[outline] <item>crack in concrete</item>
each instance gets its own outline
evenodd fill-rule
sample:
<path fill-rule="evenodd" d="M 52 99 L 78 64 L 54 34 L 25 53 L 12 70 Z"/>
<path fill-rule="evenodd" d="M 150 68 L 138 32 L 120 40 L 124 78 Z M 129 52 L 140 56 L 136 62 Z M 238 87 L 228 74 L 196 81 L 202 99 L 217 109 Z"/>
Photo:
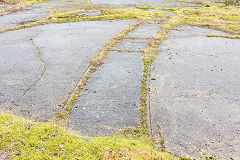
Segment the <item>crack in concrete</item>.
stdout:
<path fill-rule="evenodd" d="M 40 61 L 41 61 L 43 70 L 42 71 L 42 72 L 38 78 L 33 82 L 33 84 L 26 89 L 24 91 L 21 98 L 19 98 L 15 103 L 14 101 L 14 105 L 18 106 L 18 104 L 17 103 L 26 95 L 28 91 L 32 89 L 42 78 L 45 74 L 47 70 L 47 66 L 45 61 L 44 60 L 41 55 L 42 54 L 41 50 L 36 44 L 33 39 L 40 35 L 40 33 L 37 34 L 31 38 L 30 37 L 30 41 L 31 41 L 33 46 L 35 47 L 38 52 L 38 56 Z"/>
<path fill-rule="evenodd" d="M 162 134 L 162 130 L 160 126 L 155 120 L 152 114 L 151 102 L 150 87 L 151 79 L 150 81 L 152 71 L 153 71 L 155 67 L 155 63 L 150 63 L 150 65 L 148 67 L 148 74 L 149 72 L 147 79 L 147 97 L 146 101 L 147 113 L 147 122 L 149 130 L 149 137 L 151 140 L 156 139 L 156 140 L 158 144 L 158 150 L 162 152 L 166 152 L 165 139 Z M 157 136 L 155 135 L 154 134 L 154 133 L 158 135 Z"/>
<path fill-rule="evenodd" d="M 146 103 L 147 105 L 147 113 L 148 117 L 147 121 L 148 121 L 149 132 L 149 136 L 152 141 L 152 139 L 156 139 L 156 140 L 159 145 L 158 146 L 158 150 L 162 152 L 166 152 L 165 139 L 162 134 L 162 130 L 159 124 L 160 123 L 157 123 L 152 114 L 151 102 L 150 87 L 151 80 L 150 82 L 151 75 L 151 71 L 155 68 L 155 64 L 152 68 L 152 65 L 150 65 L 150 69 L 148 79 L 147 81 L 148 91 Z M 154 133 L 156 134 L 158 135 L 154 135 Z"/>
<path fill-rule="evenodd" d="M 130 52 L 128 53 L 133 52 L 143 52 L 145 50 L 129 50 L 125 49 L 127 50 L 117 49 L 110 49 L 112 50 L 107 50 L 110 51 L 123 52 Z"/>
<path fill-rule="evenodd" d="M 161 152 L 166 152 L 165 140 L 162 134 L 162 130 L 160 126 L 157 122 L 155 122 L 158 130 L 158 133 L 160 140 L 158 148 Z"/>
<path fill-rule="evenodd" d="M 84 72 L 82 76 L 80 78 L 77 83 L 71 91 L 69 95 L 65 101 L 61 106 L 66 106 L 64 107 L 62 108 L 66 108 L 66 107 L 71 101 L 72 98 L 76 93 L 78 89 L 81 84 L 82 81 L 85 76 L 88 76 L 86 75 L 90 72 L 91 68 L 91 65 L 89 64 L 87 68 Z"/>
<path fill-rule="evenodd" d="M 77 99 L 79 97 L 82 90 L 86 84 L 88 79 L 89 79 L 96 70 L 96 68 L 102 64 L 102 61 L 106 59 L 108 54 L 119 42 L 122 39 L 129 33 L 133 31 L 140 25 L 144 22 L 143 21 L 139 21 L 121 32 L 121 33 L 116 35 L 111 41 L 107 43 L 103 49 L 94 57 L 91 60 L 89 65 L 84 73 L 81 77 L 78 82 L 69 94 L 68 98 L 65 101 L 61 106 L 62 106 L 66 113 L 67 112 L 67 117 L 64 117 L 68 119 L 69 113 L 71 112 L 72 108 L 73 107 L 68 108 L 69 105 L 73 105 Z M 65 116 L 66 116 L 66 115 L 62 114 Z"/>
<path fill-rule="evenodd" d="M 155 138 L 158 144 L 158 150 L 161 152 L 166 152 L 165 139 L 162 134 L 162 130 L 159 124 L 160 123 L 157 123 L 152 114 L 151 101 L 150 88 L 149 84 L 150 86 L 151 80 L 150 82 L 151 74 L 151 73 L 155 67 L 155 63 L 154 62 L 153 67 L 150 63 L 149 70 L 150 68 L 148 77 L 147 82 L 148 91 L 146 104 L 147 104 L 148 125 L 149 129 L 149 136 L 151 140 Z M 155 132 L 155 136 L 154 134 Z"/>
<path fill-rule="evenodd" d="M 147 131 L 149 131 L 148 135 L 149 133 L 149 137 L 152 141 L 153 137 L 153 131 L 152 124 L 152 120 L 153 116 L 152 118 L 151 103 L 151 98 L 149 92 L 150 94 L 150 83 L 151 81 L 150 80 L 152 68 L 151 70 L 151 63 L 149 67 L 148 65 L 148 73 L 149 73 L 147 77 L 147 93 L 146 97 L 147 96 L 146 100 L 147 114 L 147 122 L 149 130 Z"/>

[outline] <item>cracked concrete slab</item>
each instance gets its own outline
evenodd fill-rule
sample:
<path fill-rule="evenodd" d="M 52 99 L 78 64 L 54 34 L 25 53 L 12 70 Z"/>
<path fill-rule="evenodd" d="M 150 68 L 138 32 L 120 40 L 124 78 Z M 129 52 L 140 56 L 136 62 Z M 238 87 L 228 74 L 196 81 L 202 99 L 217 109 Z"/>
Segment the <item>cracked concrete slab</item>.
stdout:
<path fill-rule="evenodd" d="M 39 20 L 47 17 L 50 16 L 50 13 L 49 13 L 51 9 L 68 8 L 75 8 L 84 6 L 85 3 L 86 5 L 86 0 L 78 0 L 70 1 L 64 0 L 61 0 L 57 1 L 50 1 L 46 3 L 37 3 L 20 11 L 14 12 L 6 15 L 0 16 L 0 30 L 9 28 L 14 27 L 18 25 L 24 24 L 28 22 L 38 21 Z"/>
<path fill-rule="evenodd" d="M 11 5 L 4 4 L 0 4 L 0 9 L 3 9 Z"/>
<path fill-rule="evenodd" d="M 48 11 L 49 11 L 43 3 L 38 3 L 40 4 L 33 4 L 33 6 L 24 9 L 24 10 L 16 12 L 11 13 L 6 15 L 0 16 L 0 30 L 9 28 L 29 22 L 36 21 L 46 17 L 51 14 L 48 13 Z"/>
<path fill-rule="evenodd" d="M 40 121 L 44 121 L 49 120 L 54 117 L 57 111 L 61 110 L 60 106 L 65 100 L 67 98 L 70 91 L 76 84 L 83 73 L 87 69 L 90 59 L 94 57 L 110 39 L 136 21 L 125 20 L 120 21 L 100 21 L 82 22 L 59 24 L 53 24 L 4 33 L 0 35 L 0 50 L 1 48 L 0 56 L 1 62 L 0 75 L 5 75 L 0 77 L 1 95 L 1 109 L 3 109 Z M 33 87 L 29 88 L 36 80 L 42 72 L 42 63 L 39 59 L 38 51 L 36 47 L 41 50 L 41 58 L 44 60 L 47 70 L 43 77 Z M 23 40 L 24 44 L 18 42 L 22 42 Z M 33 43 L 29 40 L 32 39 Z M 24 96 L 22 95 L 26 92 Z"/>
<path fill-rule="evenodd" d="M 120 50 L 135 51 L 142 51 L 146 48 L 147 48 L 149 40 L 150 39 L 124 39 L 115 47 Z"/>
<path fill-rule="evenodd" d="M 160 125 L 162 135 L 165 140 L 165 144 L 166 150 L 179 156 L 195 158 L 201 158 L 205 159 L 206 156 L 212 156 L 222 159 L 227 159 L 231 158 L 236 159 L 240 159 L 240 120 L 240 109 L 239 111 L 240 103 L 240 64 L 239 66 L 240 56 L 239 47 L 240 39 L 213 38 L 209 38 L 204 35 L 209 34 L 225 35 L 227 34 L 219 31 L 190 26 L 182 26 L 179 31 L 172 31 L 168 39 L 162 44 L 161 48 L 162 52 L 157 56 L 156 65 L 151 77 L 150 90 L 150 106 L 152 111 L 153 121 L 153 126 Z M 155 127 L 155 131 L 158 129 Z"/>
<path fill-rule="evenodd" d="M 91 79 L 89 79 L 85 90 L 82 92 L 80 97 L 75 104 L 75 107 L 72 112 L 70 116 L 70 127 L 72 130 L 80 132 L 81 135 L 88 136 L 106 136 L 118 131 L 122 128 L 131 127 L 136 127 L 140 125 L 139 109 L 140 105 L 140 94 L 141 82 L 143 71 L 143 65 L 141 53 L 137 52 L 128 53 L 120 52 L 111 52 L 110 56 L 100 68 L 96 72 Z"/>
<path fill-rule="evenodd" d="M 147 39 L 151 38 L 159 31 L 160 31 L 161 24 L 157 22 L 149 22 L 147 23 L 146 23 L 138 27 L 136 31 L 135 29 L 134 31 L 129 33 L 128 35 L 127 33 L 127 36 L 132 37 L 134 37 L 142 39 Z"/>
<path fill-rule="evenodd" d="M 77 101 L 70 117 L 70 127 L 74 130 L 85 136 L 106 136 L 118 131 L 122 128 L 131 127 L 137 127 L 139 123 L 140 92 L 143 69 L 142 53 L 137 51 L 146 49 L 149 41 L 151 41 L 152 36 L 156 34 L 160 29 L 160 23 L 149 22 L 141 25 L 127 35 L 125 39 L 121 40 L 119 44 L 117 44 L 116 48 L 120 52 L 111 52 L 111 55 L 103 66 L 101 66 L 97 72 L 88 81 L 86 88 L 82 93 L 78 101 Z M 148 32 L 150 28 L 152 30 Z M 133 37 L 127 37 L 129 36 L 135 36 Z M 127 39 L 132 38 L 134 39 Z"/>
<path fill-rule="evenodd" d="M 159 31 L 160 31 L 160 28 L 161 24 L 156 22 L 149 22 L 141 25 L 133 31 L 129 33 L 128 33 L 126 38 L 120 41 L 120 42 L 116 47 L 116 49 L 120 50 L 131 51 L 142 51 L 147 48 L 148 44 L 153 36 Z"/>
<path fill-rule="evenodd" d="M 20 98 L 24 90 L 30 86 L 34 80 L 38 78 L 39 74 L 41 73 L 42 65 L 39 60 L 36 48 L 32 44 L 32 43 L 29 39 L 40 32 L 40 30 L 36 29 L 34 30 L 22 30 L 20 33 L 19 31 L 0 35 L 0 103 L 1 109 L 3 105 L 9 106 L 9 109 L 11 109 L 12 103 Z"/>

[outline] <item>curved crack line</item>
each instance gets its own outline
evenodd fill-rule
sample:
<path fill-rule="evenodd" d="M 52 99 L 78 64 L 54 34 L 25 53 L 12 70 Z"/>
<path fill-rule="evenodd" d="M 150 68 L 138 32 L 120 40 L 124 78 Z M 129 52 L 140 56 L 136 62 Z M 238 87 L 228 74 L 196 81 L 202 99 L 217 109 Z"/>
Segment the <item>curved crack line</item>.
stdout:
<path fill-rule="evenodd" d="M 43 70 L 42 71 L 40 75 L 33 83 L 33 84 L 26 89 L 24 91 L 21 97 L 15 102 L 14 101 L 14 105 L 18 105 L 17 103 L 26 95 L 28 91 L 32 89 L 42 78 L 46 72 L 47 71 L 47 67 L 46 63 L 43 59 L 41 55 L 42 53 L 40 49 L 35 43 L 33 39 L 40 35 L 40 33 L 37 34 L 31 38 L 30 37 L 30 42 L 31 40 L 32 44 L 36 49 L 38 53 L 39 60 L 41 61 Z"/>

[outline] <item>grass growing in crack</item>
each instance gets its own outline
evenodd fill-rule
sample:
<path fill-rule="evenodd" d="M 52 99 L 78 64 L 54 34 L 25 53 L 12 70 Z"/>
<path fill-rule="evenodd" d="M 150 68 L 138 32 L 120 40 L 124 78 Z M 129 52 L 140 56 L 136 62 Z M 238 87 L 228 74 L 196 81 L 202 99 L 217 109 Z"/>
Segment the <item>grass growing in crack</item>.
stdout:
<path fill-rule="evenodd" d="M 64 124 L 67 123 L 67 120 L 70 113 L 71 112 L 74 105 L 74 104 L 80 95 L 81 92 L 84 88 L 88 79 L 92 76 L 98 66 L 102 65 L 102 64 L 104 60 L 107 56 L 110 51 L 114 49 L 114 48 L 120 40 L 124 38 L 127 34 L 128 33 L 132 31 L 139 26 L 139 25 L 144 22 L 139 22 L 131 26 L 125 30 L 121 33 L 117 35 L 108 43 L 105 46 L 97 55 L 97 56 L 93 58 L 90 62 L 90 65 L 88 71 L 82 76 L 81 80 L 73 90 L 70 94 L 69 98 L 66 100 L 65 104 L 65 108 L 64 112 L 59 112 L 57 115 L 57 121 L 58 121 Z"/>
<path fill-rule="evenodd" d="M 101 14 L 98 16 L 80 16 L 74 13 L 66 14 L 60 14 L 54 15 L 49 18 L 49 22 L 54 23 L 64 23 L 82 21 L 86 21 L 105 20 L 119 20 L 128 19 L 147 20 L 156 20 L 161 21 L 163 17 L 164 17 L 168 16 L 163 12 L 156 12 L 156 13 L 149 11 L 144 11 L 140 9 L 134 8 L 130 8 L 126 9 L 115 9 L 103 10 Z"/>
<path fill-rule="evenodd" d="M 128 53 L 133 52 L 143 52 L 143 50 L 130 50 L 124 49 L 126 50 L 122 49 L 112 49 L 108 51 L 124 52 L 130 52 Z"/>
<path fill-rule="evenodd" d="M 145 49 L 143 53 L 144 57 L 143 59 L 144 63 L 144 70 L 142 79 L 141 96 L 140 98 L 141 102 L 140 112 L 141 122 L 141 128 L 144 128 L 145 130 L 145 134 L 151 134 L 149 131 L 149 130 L 151 126 L 147 126 L 152 124 L 148 123 L 149 119 L 148 112 L 147 96 L 148 96 L 149 88 L 148 89 L 149 80 L 151 73 L 152 68 L 153 70 L 153 64 L 156 57 L 156 54 L 160 52 L 158 48 L 160 44 L 163 40 L 167 38 L 167 35 L 171 29 L 172 30 L 176 26 L 181 23 L 181 19 L 180 19 L 177 17 L 173 17 L 169 19 L 165 21 L 165 22 L 161 27 L 161 31 L 160 31 L 153 37 L 149 43 L 147 48 Z M 152 137 L 152 135 L 150 135 L 148 136 Z"/>
<path fill-rule="evenodd" d="M 41 20 L 35 22 L 31 22 L 11 28 L 2 30 L 0 30 L 0 33 L 4 33 L 4 32 L 16 30 L 33 27 L 36 26 L 43 25 L 51 23 L 67 23 L 71 22 L 88 21 L 110 20 L 117 20 L 132 19 L 136 19 L 140 21 L 147 20 L 149 20 L 162 21 L 164 18 L 169 17 L 165 12 L 158 12 L 144 11 L 140 9 L 134 8 L 127 8 L 123 9 L 114 9 L 102 10 L 102 13 L 98 16 L 81 16 L 77 15 L 77 12 L 84 12 L 84 10 L 77 10 L 67 9 L 63 11 L 56 10 L 52 12 L 61 12 L 58 14 L 54 14 L 48 17 Z"/>
<path fill-rule="evenodd" d="M 29 7 L 35 3 L 43 3 L 49 1 L 47 0 L 4 0 L 3 2 L 12 5 L 2 9 L 0 9 L 0 16 L 8 14 L 14 12 L 21 10 L 25 8 Z"/>
<path fill-rule="evenodd" d="M 173 160 L 175 159 L 168 153 L 159 152 L 154 149 L 155 144 L 144 138 L 135 139 L 132 137 L 128 137 L 128 138 L 117 135 L 106 137 L 98 137 L 94 138 L 86 137 L 81 137 L 71 133 L 65 129 L 53 123 L 37 123 L 0 111 L 0 152 L 1 158 L 12 159 L 75 159 L 138 159 L 152 159 Z"/>
<path fill-rule="evenodd" d="M 161 21 L 162 22 L 166 19 L 170 18 L 171 16 L 166 14 L 166 12 L 152 12 L 152 11 L 135 8 L 126 8 L 122 9 L 102 9 L 100 15 L 96 16 L 80 16 L 75 13 L 79 12 L 83 12 L 87 10 L 75 9 L 70 9 L 54 10 L 52 11 L 53 15 L 44 19 L 35 22 L 31 22 L 11 28 L 3 30 L 0 30 L 0 33 L 4 33 L 4 32 L 26 28 L 35 27 L 33 26 L 43 25 L 51 23 L 65 23 L 83 21 L 108 20 L 136 19 L 140 20 Z M 233 7 L 215 6 L 207 5 L 206 7 L 202 7 L 198 9 L 188 8 L 182 8 L 168 9 L 160 8 L 166 11 L 170 11 L 174 13 L 183 20 L 183 24 L 195 25 L 197 26 L 220 30 L 238 35 L 240 34 L 240 7 Z"/>
<path fill-rule="evenodd" d="M 209 35 L 209 34 L 205 36 L 210 37 L 219 37 L 223 38 L 236 39 L 240 39 L 240 35 Z"/>

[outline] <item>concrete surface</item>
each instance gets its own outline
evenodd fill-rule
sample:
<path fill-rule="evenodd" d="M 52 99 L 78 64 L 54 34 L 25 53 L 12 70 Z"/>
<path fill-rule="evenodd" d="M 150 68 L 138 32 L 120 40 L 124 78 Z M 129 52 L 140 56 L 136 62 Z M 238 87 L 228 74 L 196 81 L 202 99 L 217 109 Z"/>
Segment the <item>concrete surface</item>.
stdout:
<path fill-rule="evenodd" d="M 51 15 L 47 12 L 49 11 L 43 3 L 38 3 L 40 4 L 33 4 L 33 6 L 24 9 L 24 10 L 16 12 L 11 13 L 6 15 L 0 16 L 0 30 L 10 28 L 19 25 L 29 22 L 31 22 L 39 20 L 48 16 L 49 15 Z"/>
<path fill-rule="evenodd" d="M 79 79 L 87 68 L 89 64 L 90 59 L 94 57 L 110 39 L 133 23 L 135 21 L 124 20 L 115 22 L 105 21 L 80 22 L 67 24 L 53 24 L 15 31 L 0 34 L 0 65 L 0 90 L 0 108 L 40 121 L 44 121 L 49 120 L 54 117 L 57 111 L 61 110 L 60 106 L 66 99 L 70 91 L 76 84 Z M 41 57 L 44 61 L 44 63 L 39 60 L 38 49 L 41 50 Z M 43 65 L 46 65 L 46 72 L 43 73 Z M 33 44 L 30 39 L 34 42 L 35 46 Z"/>
<path fill-rule="evenodd" d="M 141 51 L 145 49 L 150 41 L 152 36 L 156 34 L 160 29 L 160 23 L 149 22 L 141 25 L 131 32 L 126 35 L 129 36 L 134 36 L 134 39 L 122 39 L 116 47 L 119 52 L 112 52 L 105 64 L 101 67 L 98 70 L 88 82 L 86 88 L 82 93 L 78 101 L 77 101 L 70 117 L 70 128 L 85 136 L 106 136 L 118 131 L 122 128 L 131 127 L 137 127 L 140 121 L 139 116 L 140 98 L 141 78 L 142 80 L 143 68 L 142 53 L 133 51 Z"/>
<path fill-rule="evenodd" d="M 0 17 L 0 30 L 9 28 L 14 27 L 18 25 L 24 24 L 28 22 L 38 21 L 39 20 L 45 18 L 51 14 L 49 13 L 51 9 L 68 8 L 76 8 L 84 6 L 85 3 L 86 5 L 86 1 L 84 0 L 74 0 L 70 1 L 66 0 L 60 0 L 58 1 L 50 1 L 46 3 L 38 3 L 34 4 L 31 6 L 22 10 L 5 15 L 1 16 Z"/>
<path fill-rule="evenodd" d="M 132 127 L 137 127 L 140 122 L 139 111 L 140 101 L 140 94 L 141 82 L 143 70 L 143 64 L 142 60 L 141 53 L 126 53 L 112 52 L 109 58 L 98 70 L 94 75 L 88 82 L 85 90 L 81 94 L 80 98 L 76 103 L 71 115 L 70 116 L 70 128 L 75 131 L 79 131 L 81 135 L 88 136 L 105 136 L 120 130 L 121 128 Z"/>
<path fill-rule="evenodd" d="M 152 80 L 150 84 L 150 105 L 152 112 L 154 132 L 155 137 L 161 138 L 156 132 L 158 131 L 157 124 L 160 126 L 165 143 L 166 150 L 178 155 L 188 157 L 205 159 L 206 156 L 212 156 L 222 159 L 227 159 L 231 158 L 236 159 L 240 158 L 240 71 L 240 51 L 239 49 L 240 39 L 213 38 L 209 38 L 204 35 L 209 34 L 227 35 L 225 33 L 208 29 L 186 26 L 182 26 L 180 31 L 172 31 L 168 40 L 166 40 L 160 48 L 163 52 L 158 55 L 155 68 L 152 74 Z"/>

